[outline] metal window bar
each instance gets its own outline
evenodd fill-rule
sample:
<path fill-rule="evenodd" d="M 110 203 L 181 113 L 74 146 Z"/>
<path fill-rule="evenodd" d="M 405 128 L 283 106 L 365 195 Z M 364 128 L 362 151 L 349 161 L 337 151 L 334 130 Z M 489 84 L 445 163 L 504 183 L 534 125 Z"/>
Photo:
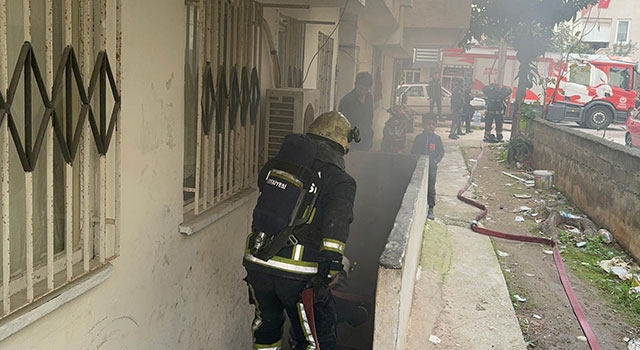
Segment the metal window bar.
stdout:
<path fill-rule="evenodd" d="M 184 191 L 194 193 L 193 211 L 196 216 L 206 210 L 253 185 L 258 171 L 260 135 L 257 131 L 260 95 L 259 73 L 260 69 L 259 51 L 262 41 L 260 37 L 261 9 L 254 0 L 246 0 L 230 3 L 224 0 L 204 1 L 186 3 L 189 7 L 197 9 L 197 45 L 198 65 L 197 74 L 199 102 L 197 108 L 197 119 L 195 134 L 196 149 L 195 182 L 194 187 L 185 185 Z"/>
<path fill-rule="evenodd" d="M 10 291 L 9 278 L 4 277 L 10 275 L 10 230 L 9 203 L 10 199 L 9 194 L 9 136 L 8 125 L 6 115 L 6 110 L 3 93 L 8 85 L 8 73 L 7 52 L 8 48 L 7 39 L 7 3 L 1 0 L 0 5 L 0 192 L 1 190 L 0 212 L 2 227 L 2 282 L 3 316 L 8 314 L 10 310 L 10 299 L 9 295 Z"/>
<path fill-rule="evenodd" d="M 116 127 L 120 109 L 120 62 L 117 60 L 116 73 L 112 71 L 106 51 L 106 36 L 107 0 L 100 2 L 99 19 L 102 50 L 91 70 L 91 31 L 95 21 L 91 1 L 80 1 L 81 27 L 80 32 L 83 37 L 82 73 L 72 45 L 74 27 L 71 0 L 64 0 L 64 48 L 54 75 L 54 12 L 59 11 L 52 0 L 47 0 L 44 18 L 45 28 L 45 70 L 41 72 L 31 43 L 32 9 L 28 2 L 22 8 L 24 29 L 22 34 L 24 41 L 10 80 L 8 73 L 8 49 L 7 6 L 5 1 L 0 2 L 0 193 L 2 197 L 0 212 L 2 227 L 2 318 L 61 287 L 100 265 L 93 262 L 96 254 L 89 247 L 91 239 L 89 213 L 92 200 L 89 188 L 91 167 L 90 140 L 94 141 L 93 151 L 100 155 L 99 228 L 99 261 L 104 263 L 118 255 L 119 226 L 116 219 L 107 219 L 107 190 L 115 190 L 114 212 L 119 213 L 119 133 Z M 12 197 L 9 176 L 19 170 L 13 167 L 9 150 L 10 136 L 14 144 L 18 160 L 24 173 L 25 259 L 22 266 L 11 267 L 11 243 L 16 232 L 12 232 L 9 201 Z M 65 164 L 64 176 L 65 246 L 63 257 L 54 254 L 54 141 Z M 46 200 L 45 227 L 42 233 L 34 231 L 34 171 L 43 147 L 46 153 L 45 166 L 46 171 L 44 183 Z M 44 237 L 46 248 L 44 263 L 34 260 L 34 239 L 35 235 Z M 107 155 L 116 153 L 115 166 L 109 174 L 115 178 L 115 186 L 107 186 Z M 44 110 L 37 128 L 33 122 L 34 103 L 43 103 Z M 74 199 L 74 171 L 80 167 L 81 195 Z M 115 2 L 116 30 L 120 30 L 121 1 Z M 114 225 L 114 233 L 107 251 L 106 223 Z M 74 217 L 80 212 L 79 238 L 75 238 Z M 121 37 L 119 31 L 116 40 L 116 51 L 119 58 Z M 81 261 L 83 267 L 74 271 L 75 264 Z M 81 158 L 81 164 L 74 165 L 75 158 Z M 76 250 L 76 245 L 83 240 L 83 247 Z M 80 105 L 79 112 L 73 112 L 76 104 Z M 97 117 L 93 114 L 96 106 L 99 112 Z M 76 157 L 79 148 L 83 157 Z M 33 96 L 32 85 L 38 92 Z M 58 278 L 60 271 L 66 276 Z M 116 143 L 110 147 L 113 137 Z M 107 108 L 112 108 L 109 117 Z M 36 287 L 41 282 L 44 287 Z"/>

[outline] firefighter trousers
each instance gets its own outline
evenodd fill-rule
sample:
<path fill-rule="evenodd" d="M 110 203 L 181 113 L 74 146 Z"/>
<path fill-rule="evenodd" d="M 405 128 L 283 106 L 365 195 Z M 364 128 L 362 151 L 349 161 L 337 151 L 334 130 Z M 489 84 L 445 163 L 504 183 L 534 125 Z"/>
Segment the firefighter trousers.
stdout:
<path fill-rule="evenodd" d="M 502 140 L 504 114 L 500 113 L 490 112 L 489 111 L 485 113 L 485 136 L 491 135 L 492 125 L 495 122 L 496 135 L 498 140 Z"/>
<path fill-rule="evenodd" d="M 312 335 L 308 316 L 301 302 L 301 293 L 309 282 L 281 277 L 249 270 L 245 279 L 249 288 L 250 303 L 255 305 L 255 314 L 252 327 L 254 342 L 254 349 L 268 349 L 279 350 L 282 344 L 282 335 L 286 312 L 291 324 L 291 335 L 294 345 L 293 350 L 318 349 Z M 319 344 L 322 350 L 333 350 L 336 346 L 336 313 L 334 300 L 329 292 L 323 300 L 314 300 L 315 325 Z"/>

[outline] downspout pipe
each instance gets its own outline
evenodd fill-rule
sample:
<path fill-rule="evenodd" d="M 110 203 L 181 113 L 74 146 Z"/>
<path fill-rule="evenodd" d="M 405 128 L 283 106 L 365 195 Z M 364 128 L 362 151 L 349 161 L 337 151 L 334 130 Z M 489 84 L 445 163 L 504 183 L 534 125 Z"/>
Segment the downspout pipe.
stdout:
<path fill-rule="evenodd" d="M 271 59 L 273 76 L 274 80 L 274 85 L 277 89 L 281 87 L 281 72 L 279 64 L 278 53 L 275 46 L 272 33 L 269 25 L 266 19 L 262 18 L 261 24 L 267 40 Z"/>

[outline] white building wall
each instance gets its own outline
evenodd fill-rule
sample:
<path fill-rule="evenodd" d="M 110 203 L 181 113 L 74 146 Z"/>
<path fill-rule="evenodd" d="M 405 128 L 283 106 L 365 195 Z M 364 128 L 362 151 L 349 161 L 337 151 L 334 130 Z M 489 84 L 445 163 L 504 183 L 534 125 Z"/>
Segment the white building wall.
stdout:
<path fill-rule="evenodd" d="M 121 256 L 113 261 L 113 272 L 107 281 L 0 343 L 0 349 L 134 349 L 138 350 L 177 349 L 248 349 L 251 343 L 250 326 L 252 310 L 249 306 L 241 261 L 245 236 L 249 228 L 249 215 L 255 195 L 246 203 L 205 230 L 189 237 L 178 234 L 178 225 L 182 222 L 183 94 L 183 60 L 185 40 L 185 2 L 164 0 L 122 0 L 122 107 L 120 127 L 122 131 L 121 192 Z"/>
<path fill-rule="evenodd" d="M 266 8 L 264 11 L 264 16 L 269 26 L 276 44 L 276 49 L 279 49 L 277 44 L 279 27 L 279 20 L 281 15 L 289 16 L 301 21 L 322 21 L 331 22 L 334 24 L 316 24 L 312 23 L 306 24 L 305 32 L 304 55 L 304 73 L 306 77 L 303 86 L 304 88 L 317 89 L 318 67 L 318 58 L 316 55 L 319 46 L 318 39 L 318 33 L 321 32 L 328 36 L 332 33 L 339 20 L 341 11 L 340 8 L 313 8 L 313 10 L 306 9 Z M 333 72 L 335 72 L 339 49 L 339 31 L 336 29 L 331 36 L 334 40 L 333 55 Z M 334 101 L 335 91 L 335 85 L 332 83 L 331 101 Z M 278 52 L 278 56 L 284 53 Z M 331 75 L 335 77 L 335 73 Z"/>
<path fill-rule="evenodd" d="M 640 44 L 640 8 L 635 0 L 611 0 L 608 8 L 604 9 L 594 7 L 589 11 L 585 11 L 579 14 L 579 20 L 575 30 L 585 33 L 585 41 L 590 42 L 599 41 L 605 38 L 609 43 L 610 50 L 616 42 L 616 38 L 619 20 L 631 20 L 631 26 L 629 36 L 630 40 L 637 44 Z M 637 59 L 640 59 L 640 48 L 631 55 Z"/>
<path fill-rule="evenodd" d="M 251 343 L 250 325 L 253 309 L 249 304 L 241 262 L 245 238 L 249 229 L 250 215 L 257 193 L 249 194 L 238 208 L 191 237 L 178 234 L 178 227 L 183 221 L 183 92 L 185 29 L 185 3 L 167 0 L 122 0 L 122 106 L 119 126 L 121 130 L 121 227 L 120 256 L 113 261 L 113 272 L 105 282 L 1 342 L 1 349 L 169 349 L 247 349 Z M 374 32 L 369 24 L 358 23 L 352 64 L 356 67 L 340 78 L 343 91 L 351 91 L 356 72 L 367 71 L 376 75 L 374 64 Z M 379 151 L 383 125 L 389 115 L 382 109 L 389 106 L 393 69 L 393 57 L 382 54 L 379 59 L 383 96 L 376 106 L 374 124 L 375 133 L 373 151 Z M 338 21 L 340 13 L 335 7 L 310 11 L 288 10 L 298 19 Z M 329 25 L 308 25 L 305 52 L 305 68 L 318 48 L 317 31 L 332 32 Z M 266 40 L 263 50 L 262 90 L 272 87 Z M 277 10 L 264 10 L 277 39 Z M 313 63 L 304 87 L 315 87 L 317 69 Z M 340 41 L 336 30 L 334 56 L 337 67 Z"/>

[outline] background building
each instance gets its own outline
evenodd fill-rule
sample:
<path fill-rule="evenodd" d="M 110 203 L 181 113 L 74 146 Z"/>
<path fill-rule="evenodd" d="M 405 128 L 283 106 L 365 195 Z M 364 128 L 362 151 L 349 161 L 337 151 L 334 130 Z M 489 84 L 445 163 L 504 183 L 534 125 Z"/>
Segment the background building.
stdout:
<path fill-rule="evenodd" d="M 640 53 L 638 44 L 640 40 L 640 7 L 636 6 L 636 2 L 632 0 L 600 0 L 598 5 L 590 7 L 578 13 L 574 26 L 574 31 L 582 33 L 583 41 L 589 44 L 600 53 L 620 53 L 640 59 Z"/>

